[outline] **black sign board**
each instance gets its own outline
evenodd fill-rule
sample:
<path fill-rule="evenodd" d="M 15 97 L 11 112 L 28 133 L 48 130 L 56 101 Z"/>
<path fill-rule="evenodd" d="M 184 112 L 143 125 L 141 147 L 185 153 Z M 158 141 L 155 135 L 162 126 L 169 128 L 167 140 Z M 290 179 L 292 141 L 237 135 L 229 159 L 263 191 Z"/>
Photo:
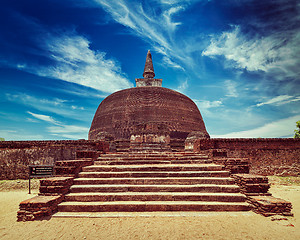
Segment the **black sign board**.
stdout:
<path fill-rule="evenodd" d="M 54 167 L 51 165 L 33 165 L 29 166 L 29 195 L 31 192 L 31 186 L 30 181 L 31 177 L 39 177 L 52 176 L 53 174 Z"/>
<path fill-rule="evenodd" d="M 42 176 L 53 175 L 53 166 L 49 165 L 31 165 L 33 166 L 29 166 L 29 175 L 32 176 Z"/>

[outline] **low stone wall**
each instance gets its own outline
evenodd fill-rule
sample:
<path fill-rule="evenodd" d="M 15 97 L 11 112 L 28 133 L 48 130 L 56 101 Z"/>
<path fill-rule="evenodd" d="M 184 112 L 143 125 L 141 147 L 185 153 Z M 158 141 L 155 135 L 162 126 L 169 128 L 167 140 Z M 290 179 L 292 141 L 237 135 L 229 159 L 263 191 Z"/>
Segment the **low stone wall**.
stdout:
<path fill-rule="evenodd" d="M 292 206 L 291 202 L 286 201 L 282 199 L 273 197 L 271 193 L 268 192 L 270 185 L 267 177 L 263 176 L 247 174 L 234 174 L 232 176 L 237 184 L 238 184 L 240 188 L 240 192 L 246 195 L 248 204 L 251 204 L 253 211 L 264 216 L 282 215 L 287 216 L 293 216 L 292 210 Z"/>
<path fill-rule="evenodd" d="M 101 141 L 91 140 L 63 140 L 59 141 L 6 141 L 0 142 L 0 179 L 28 179 L 28 165 L 54 165 L 56 161 L 60 160 L 64 160 L 75 159 L 76 151 L 85 151 L 83 150 L 93 151 L 108 152 L 108 148 L 109 144 L 105 142 Z"/>
<path fill-rule="evenodd" d="M 272 195 L 267 193 L 270 187 L 270 185 L 266 176 L 255 175 L 249 174 L 233 174 L 232 176 L 237 184 L 238 184 L 240 188 L 240 192 L 246 195 L 252 195 L 250 196 L 261 195 Z"/>
<path fill-rule="evenodd" d="M 217 150 L 221 153 L 225 151 L 228 158 L 248 158 L 250 165 L 250 173 L 254 174 L 288 176 L 300 176 L 300 139 L 284 138 L 273 139 L 271 138 L 254 138 L 252 139 L 198 139 L 194 141 L 193 152 L 201 152 L 211 150 Z"/>
<path fill-rule="evenodd" d="M 36 196 L 30 199 L 21 202 L 19 206 L 20 209 L 17 213 L 17 221 L 31 221 L 41 219 L 50 216 L 56 212 L 57 212 L 57 208 L 58 204 L 62 202 L 64 197 L 62 195 L 59 195 L 55 196 Z"/>

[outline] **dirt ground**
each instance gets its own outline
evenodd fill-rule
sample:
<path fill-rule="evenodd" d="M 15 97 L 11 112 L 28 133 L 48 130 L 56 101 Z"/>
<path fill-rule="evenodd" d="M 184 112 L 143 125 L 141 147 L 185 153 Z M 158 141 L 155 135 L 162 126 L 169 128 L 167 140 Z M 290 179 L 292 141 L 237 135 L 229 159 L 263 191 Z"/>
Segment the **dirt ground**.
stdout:
<path fill-rule="evenodd" d="M 21 201 L 32 197 L 36 195 L 38 185 L 37 181 L 34 183 L 33 194 L 28 194 L 25 181 L 4 181 L 0 182 L 0 239 L 7 239 L 11 240 L 20 239 L 85 239 L 256 239 L 296 239 L 300 239 L 300 186 L 299 182 L 300 178 L 285 178 L 271 177 L 270 182 L 272 183 L 271 192 L 275 197 L 279 197 L 292 202 L 294 217 L 287 217 L 287 220 L 279 220 L 282 216 L 270 217 L 264 217 L 251 212 L 243 213 L 203 213 L 198 216 L 180 217 L 164 217 L 154 216 L 150 217 L 94 218 L 52 218 L 45 220 L 30 222 L 16 222 L 16 216 L 18 206 Z"/>

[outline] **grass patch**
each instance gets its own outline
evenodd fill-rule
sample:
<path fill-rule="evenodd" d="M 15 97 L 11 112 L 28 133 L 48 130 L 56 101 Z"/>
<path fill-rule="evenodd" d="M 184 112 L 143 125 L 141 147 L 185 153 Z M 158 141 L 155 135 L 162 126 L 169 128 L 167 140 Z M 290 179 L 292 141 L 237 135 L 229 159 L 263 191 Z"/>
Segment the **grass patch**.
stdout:
<path fill-rule="evenodd" d="M 270 183 L 274 185 L 278 184 L 279 185 L 285 185 L 292 186 L 290 185 L 300 186 L 300 177 L 290 176 L 283 177 L 281 176 L 268 176 L 269 180 Z"/>
<path fill-rule="evenodd" d="M 1 180 L 0 183 L 0 191 L 6 191 L 23 190 L 28 190 L 29 186 L 29 180 L 18 179 L 16 180 Z M 34 190 L 38 190 L 39 188 L 39 180 L 41 179 L 31 179 L 31 189 Z"/>

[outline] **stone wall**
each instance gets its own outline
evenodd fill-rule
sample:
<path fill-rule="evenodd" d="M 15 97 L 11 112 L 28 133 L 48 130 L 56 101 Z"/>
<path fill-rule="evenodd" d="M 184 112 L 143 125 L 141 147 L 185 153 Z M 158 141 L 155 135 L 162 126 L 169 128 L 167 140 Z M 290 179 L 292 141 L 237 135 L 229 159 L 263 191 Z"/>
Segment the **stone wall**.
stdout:
<path fill-rule="evenodd" d="M 250 165 L 250 173 L 254 174 L 288 176 L 300 176 L 300 139 L 285 138 L 278 138 L 274 139 L 270 138 L 254 138 L 252 139 L 197 139 L 194 143 L 194 151 L 199 152 L 211 150 L 226 151 L 227 153 L 227 157 L 238 158 L 248 158 Z"/>
<path fill-rule="evenodd" d="M 82 140 L 64 140 L 60 141 L 6 141 L 0 142 L 0 179 L 28 179 L 28 165 L 52 165 L 58 160 L 64 160 L 75 159 L 75 152 L 81 150 L 108 151 L 108 143 L 102 141 Z"/>

